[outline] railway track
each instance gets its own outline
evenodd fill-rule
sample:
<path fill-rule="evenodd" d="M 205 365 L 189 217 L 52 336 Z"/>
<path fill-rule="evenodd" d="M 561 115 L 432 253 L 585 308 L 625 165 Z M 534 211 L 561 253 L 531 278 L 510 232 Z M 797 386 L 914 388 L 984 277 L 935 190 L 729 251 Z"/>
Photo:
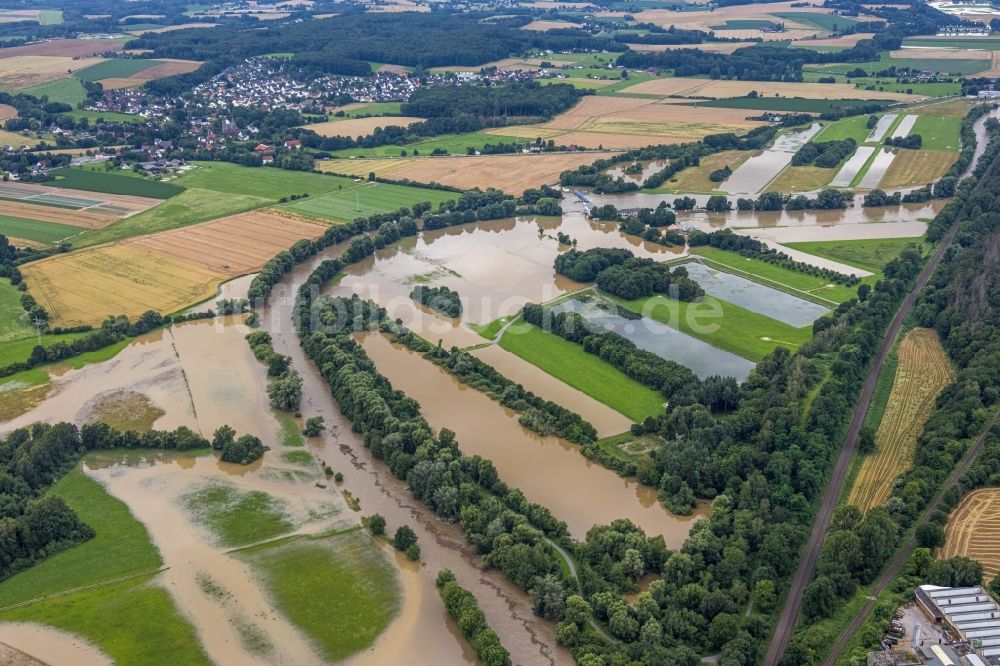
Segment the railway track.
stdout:
<path fill-rule="evenodd" d="M 908 293 L 889 326 L 864 383 L 860 398 L 854 410 L 849 428 L 827 485 L 808 540 L 803 550 L 799 564 L 794 574 L 763 662 L 765 666 L 777 666 L 787 648 L 797 622 L 804 592 L 812 578 L 821 548 L 857 448 L 859 431 L 872 402 L 876 382 L 899 330 L 957 234 L 959 222 L 963 217 L 964 209 L 943 237 Z M 838 640 L 825 663 L 829 665 L 833 663 L 861 625 L 879 593 L 892 579 L 905 562 L 915 543 L 911 537 L 879 578 L 875 592 Z M 920 520 L 925 522 L 931 511 L 938 506 L 943 493 L 955 484 L 980 451 L 990 429 L 1000 416 L 1000 410 L 960 462 L 940 492 Z M 968 201 L 973 200 L 982 183 L 995 176 L 1000 159 L 995 159 L 988 170 L 983 174 Z"/>

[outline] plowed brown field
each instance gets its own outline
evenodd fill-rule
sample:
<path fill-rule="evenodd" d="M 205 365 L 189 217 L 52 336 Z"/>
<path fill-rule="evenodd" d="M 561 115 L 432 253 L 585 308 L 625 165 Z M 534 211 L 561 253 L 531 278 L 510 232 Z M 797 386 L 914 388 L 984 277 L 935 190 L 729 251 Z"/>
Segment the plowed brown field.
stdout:
<path fill-rule="evenodd" d="M 122 51 L 124 40 L 80 39 L 55 39 L 33 44 L 0 49 L 0 59 L 6 59 L 24 56 L 45 56 L 84 57 L 110 52 L 117 52 Z"/>
<path fill-rule="evenodd" d="M 937 397 L 954 378 L 954 372 L 934 329 L 914 328 L 903 339 L 899 348 L 897 369 L 884 414 L 876 434 L 876 451 L 865 458 L 850 494 L 849 502 L 866 511 L 885 502 L 891 494 L 894 479 L 912 464 L 917 442 Z"/>
<path fill-rule="evenodd" d="M 938 555 L 943 557 L 965 556 L 980 562 L 983 566 L 985 583 L 991 582 L 1000 571 L 1000 488 L 986 488 L 970 492 L 953 511 L 946 526 L 946 540 Z"/>

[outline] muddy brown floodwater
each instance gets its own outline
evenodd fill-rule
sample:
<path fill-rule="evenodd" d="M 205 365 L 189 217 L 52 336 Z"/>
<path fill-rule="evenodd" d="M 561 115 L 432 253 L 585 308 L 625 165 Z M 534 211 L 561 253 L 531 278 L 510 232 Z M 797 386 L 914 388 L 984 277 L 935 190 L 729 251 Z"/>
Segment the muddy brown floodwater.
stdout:
<path fill-rule="evenodd" d="M 556 437 L 543 437 L 526 429 L 519 424 L 517 415 L 477 390 L 467 386 L 417 353 L 378 334 L 361 334 L 361 344 L 380 370 L 396 388 L 419 401 L 423 415 L 436 430 L 446 427 L 455 431 L 462 454 L 483 456 L 493 462 L 501 478 L 524 492 L 528 500 L 548 507 L 556 517 L 566 522 L 572 535 L 581 540 L 594 524 L 607 524 L 620 517 L 629 518 L 649 535 L 662 535 L 670 548 L 680 548 L 697 516 L 685 517 L 672 516 L 657 500 L 655 489 L 623 477 L 582 457 L 578 446 Z"/>
<path fill-rule="evenodd" d="M 6 650 L 0 649 L 0 664 L 7 666 L 39 666 L 69 664 L 76 666 L 110 666 L 114 662 L 107 655 L 81 637 L 56 629 L 39 624 L 18 622 L 10 623 L 0 623 L 0 647 L 9 646 Z"/>
<path fill-rule="evenodd" d="M 328 425 L 327 433 L 307 444 L 314 453 L 345 476 L 344 486 L 360 501 L 363 514 L 379 513 L 385 516 L 390 527 L 408 523 L 418 535 L 424 564 L 417 573 L 421 604 L 433 612 L 420 611 L 418 623 L 408 635 L 393 623 L 376 644 L 376 648 L 384 646 L 390 655 L 402 655 L 402 662 L 380 661 L 373 656 L 370 663 L 435 664 L 470 664 L 476 662 L 444 620 L 444 609 L 433 583 L 437 573 L 442 568 L 451 569 L 460 584 L 475 595 L 492 629 L 496 631 L 516 664 L 573 664 L 569 651 L 557 644 L 553 625 L 532 614 L 530 598 L 497 572 L 481 570 L 481 557 L 474 551 L 457 525 L 444 523 L 425 507 L 413 500 L 405 483 L 395 478 L 383 463 L 374 459 L 338 409 L 323 378 L 305 356 L 291 327 L 291 312 L 295 291 L 320 261 L 340 255 L 347 246 L 342 244 L 328 249 L 295 269 L 274 289 L 268 306 L 261 311 L 262 327 L 273 335 L 275 350 L 288 355 L 304 379 L 302 412 L 304 417 L 322 415 Z"/>
<path fill-rule="evenodd" d="M 273 447 L 260 463 L 245 467 L 221 463 L 212 455 L 192 457 L 166 453 L 154 456 L 137 465 L 124 454 L 108 453 L 88 460 L 84 470 L 130 507 L 134 515 L 146 525 L 168 568 L 156 578 L 171 594 L 180 612 L 192 622 L 209 655 L 218 663 L 266 663 L 262 658 L 243 649 L 233 624 L 251 622 L 266 635 L 281 663 L 307 664 L 320 662 L 310 641 L 276 610 L 250 567 L 225 552 L 204 529 L 194 524 L 183 507 L 182 496 L 209 483 L 229 483 L 245 490 L 260 490 L 283 501 L 300 533 L 318 532 L 333 523 L 356 524 L 359 516 L 346 508 L 336 490 L 316 488 L 312 479 L 288 480 L 283 471 L 302 472 L 282 462 L 278 424 L 266 400 L 264 367 L 256 361 L 243 337 L 250 330 L 230 318 L 183 324 L 136 339 L 111 360 L 66 372 L 55 379 L 51 397 L 23 416 L 0 426 L 4 431 L 40 420 L 86 422 L 96 396 L 123 389 L 142 393 L 165 412 L 155 426 L 170 429 L 184 424 L 208 436 L 223 422 L 256 435 Z M 398 616 L 371 648 L 351 660 L 357 664 L 474 664 L 474 659 L 441 605 L 431 578 L 411 566 L 397 566 L 403 595 Z M 207 574 L 230 595 L 227 604 L 205 592 L 199 579 Z M 306 516 L 326 505 L 340 511 L 334 519 L 308 522 Z M 398 565 L 394 552 L 385 555 Z M 22 630 L 12 629 L 15 635 L 28 635 Z"/>

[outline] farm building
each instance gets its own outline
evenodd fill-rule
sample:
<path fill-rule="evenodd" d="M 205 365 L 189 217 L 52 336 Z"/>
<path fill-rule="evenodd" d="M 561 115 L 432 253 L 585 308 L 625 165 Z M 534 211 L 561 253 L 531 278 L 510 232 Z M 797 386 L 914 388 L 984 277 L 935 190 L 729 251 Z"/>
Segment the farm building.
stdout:
<path fill-rule="evenodd" d="M 955 643 L 965 643 L 974 650 L 975 655 L 993 666 L 1000 666 L 1000 606 L 979 586 L 956 588 L 922 585 L 916 589 L 916 599 L 918 607 L 936 623 L 941 625 L 951 633 Z M 970 660 L 974 665 L 977 660 Z"/>

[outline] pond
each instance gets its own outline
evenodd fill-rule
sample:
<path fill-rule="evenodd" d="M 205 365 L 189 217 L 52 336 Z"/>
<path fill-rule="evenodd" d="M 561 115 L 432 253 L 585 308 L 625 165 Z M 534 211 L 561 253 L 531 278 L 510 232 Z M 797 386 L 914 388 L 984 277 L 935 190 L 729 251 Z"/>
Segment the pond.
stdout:
<path fill-rule="evenodd" d="M 810 301 L 731 273 L 712 268 L 697 260 L 683 264 L 690 276 L 710 295 L 743 308 L 769 317 L 798 328 L 811 325 L 814 320 L 829 312 L 827 308 Z"/>
<path fill-rule="evenodd" d="M 674 361 L 688 367 L 700 378 L 716 375 L 735 377 L 739 382 L 744 381 L 755 366 L 754 362 L 718 348 L 671 327 L 649 318 L 629 319 L 601 308 L 592 302 L 570 299 L 551 308 L 555 312 L 573 311 L 595 324 L 619 334 L 628 339 L 638 347 L 668 360 Z"/>

